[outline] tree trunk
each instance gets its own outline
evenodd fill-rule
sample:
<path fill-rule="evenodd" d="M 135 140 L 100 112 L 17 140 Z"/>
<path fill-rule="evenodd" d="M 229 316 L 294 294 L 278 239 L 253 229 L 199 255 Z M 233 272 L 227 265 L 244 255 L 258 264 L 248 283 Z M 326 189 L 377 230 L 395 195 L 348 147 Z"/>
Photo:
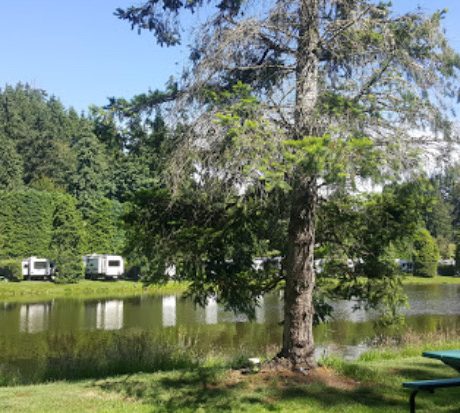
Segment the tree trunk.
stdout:
<path fill-rule="evenodd" d="M 315 285 L 314 258 L 316 208 L 317 202 L 317 182 L 315 176 L 299 167 L 294 180 L 291 204 L 291 211 L 288 234 L 288 248 L 285 265 L 286 269 L 286 282 L 284 303 L 285 307 L 284 315 L 283 347 L 279 356 L 287 360 L 293 368 L 307 370 L 315 366 L 314 353 L 313 322 L 314 311 L 313 302 L 313 293 Z M 319 40 L 318 21 L 319 0 L 300 0 L 299 14 L 300 18 L 299 38 L 297 52 L 296 89 L 296 106 L 295 111 L 296 139 L 302 139 L 312 134 L 315 129 L 314 111 L 316 107 L 318 95 L 318 58 L 316 54 Z"/>

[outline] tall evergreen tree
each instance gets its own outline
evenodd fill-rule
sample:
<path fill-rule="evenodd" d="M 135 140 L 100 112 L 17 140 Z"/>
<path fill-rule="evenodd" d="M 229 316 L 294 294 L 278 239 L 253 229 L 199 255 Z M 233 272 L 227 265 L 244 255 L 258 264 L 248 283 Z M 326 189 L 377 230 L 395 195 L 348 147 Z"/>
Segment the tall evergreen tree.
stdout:
<path fill-rule="evenodd" d="M 120 254 L 124 251 L 125 237 L 122 219 L 124 211 L 123 205 L 116 201 L 105 198 L 101 198 L 92 201 L 92 207 L 87 210 L 87 214 L 85 222 L 85 248 L 88 253 L 111 254 Z"/>
<path fill-rule="evenodd" d="M 23 167 L 21 158 L 16 151 L 14 143 L 8 139 L 0 132 L 0 190 L 6 190 L 19 189 L 22 185 Z"/>
<path fill-rule="evenodd" d="M 90 129 L 86 127 L 81 132 L 75 143 L 74 148 L 76 155 L 76 169 L 70 185 L 70 191 L 78 200 L 79 206 L 85 218 L 88 216 L 90 210 L 94 205 L 96 201 L 107 194 L 111 185 L 108 181 L 108 166 L 105 155 L 105 149 Z"/>
<path fill-rule="evenodd" d="M 313 320 L 314 316 L 313 295 L 315 288 L 314 254 L 317 208 L 320 198 L 320 188 L 328 185 L 331 191 L 352 186 L 355 177 L 373 175 L 377 172 L 395 174 L 394 170 L 413 164 L 411 129 L 428 127 L 441 128 L 447 125 L 439 104 L 446 95 L 456 96 L 450 80 L 456 77 L 460 59 L 449 46 L 441 29 L 442 11 L 426 17 L 419 11 L 396 17 L 392 12 L 390 4 L 365 0 L 287 0 L 249 2 L 238 0 L 194 0 L 188 1 L 150 0 L 139 5 L 116 11 L 119 17 L 130 22 L 132 27 L 153 32 L 160 45 L 173 46 L 181 42 L 180 20 L 182 13 L 193 12 L 205 5 L 216 6 L 210 20 L 201 28 L 191 55 L 192 67 L 186 71 L 183 84 L 171 85 L 165 93 L 154 92 L 133 101 L 132 106 L 148 106 L 176 99 L 178 115 L 193 107 L 193 120 L 171 172 L 176 191 L 186 176 L 190 188 L 190 176 L 199 165 L 199 190 L 227 189 L 235 202 L 242 201 L 241 186 L 266 190 L 278 187 L 290 192 L 287 248 L 283 266 L 286 280 L 283 344 L 279 359 L 296 368 L 310 369 L 314 364 Z M 227 277 L 218 278 L 211 271 L 209 282 L 238 294 L 244 286 L 226 283 Z M 242 84 L 251 85 L 255 98 Z"/>
<path fill-rule="evenodd" d="M 84 250 L 84 227 L 81 215 L 77 208 L 75 199 L 69 195 L 65 194 L 55 194 L 54 200 L 55 208 L 53 216 L 52 231 L 52 240 L 50 246 L 50 256 L 55 262 L 60 281 L 74 281 L 80 279 L 83 273 L 82 255 Z"/>
<path fill-rule="evenodd" d="M 22 160 L 24 174 L 23 179 L 26 184 L 44 178 L 51 179 L 58 186 L 67 187 L 69 178 L 74 169 L 75 161 L 71 148 L 72 119 L 60 102 L 54 97 L 48 98 L 44 91 L 25 85 L 19 84 L 14 87 L 6 86 L 4 90 L 0 90 L 0 124 L 4 137 L 13 143 Z"/>

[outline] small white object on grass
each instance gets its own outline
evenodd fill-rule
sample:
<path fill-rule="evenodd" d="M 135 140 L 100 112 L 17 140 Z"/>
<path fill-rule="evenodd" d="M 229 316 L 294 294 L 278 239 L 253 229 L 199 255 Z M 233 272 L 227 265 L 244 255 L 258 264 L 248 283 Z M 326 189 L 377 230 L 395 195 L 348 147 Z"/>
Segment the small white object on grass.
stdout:
<path fill-rule="evenodd" d="M 256 366 L 260 364 L 260 358 L 249 358 L 248 361 L 251 365 Z"/>

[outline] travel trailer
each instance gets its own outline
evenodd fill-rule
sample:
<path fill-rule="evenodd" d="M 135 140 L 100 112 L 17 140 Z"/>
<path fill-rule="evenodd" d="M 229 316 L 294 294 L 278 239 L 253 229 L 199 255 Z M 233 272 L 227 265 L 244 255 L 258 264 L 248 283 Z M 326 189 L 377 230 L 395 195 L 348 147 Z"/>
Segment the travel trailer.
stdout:
<path fill-rule="evenodd" d="M 43 258 L 38 258 L 34 256 L 27 258 L 22 261 L 22 274 L 24 278 L 29 280 L 38 278 L 45 279 L 50 279 L 53 274 L 53 266 L 50 260 Z"/>
<path fill-rule="evenodd" d="M 86 278 L 93 279 L 101 278 L 102 277 L 106 279 L 111 279 L 115 280 L 121 277 L 124 273 L 124 262 L 123 257 L 116 255 L 107 255 L 91 254 L 83 257 L 83 261 L 85 266 L 85 274 Z"/>
<path fill-rule="evenodd" d="M 414 269 L 414 266 L 412 261 L 404 259 L 396 259 L 395 261 L 397 265 L 399 265 L 400 270 L 405 273 L 412 273 Z"/>

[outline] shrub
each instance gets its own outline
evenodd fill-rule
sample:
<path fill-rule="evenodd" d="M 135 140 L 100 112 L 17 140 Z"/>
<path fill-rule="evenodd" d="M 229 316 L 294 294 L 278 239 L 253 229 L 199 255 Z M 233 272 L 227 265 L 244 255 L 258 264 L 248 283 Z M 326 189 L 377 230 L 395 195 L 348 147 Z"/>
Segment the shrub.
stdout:
<path fill-rule="evenodd" d="M 63 283 L 72 283 L 77 281 L 82 278 L 83 274 L 83 264 L 81 256 L 65 252 L 63 252 L 55 258 L 55 262 L 56 268 L 55 273 L 56 281 Z"/>
<path fill-rule="evenodd" d="M 10 280 L 18 281 L 23 279 L 22 268 L 22 264 L 21 260 L 17 259 L 5 259 L 0 261 L 0 275 Z"/>
<path fill-rule="evenodd" d="M 414 267 L 414 275 L 424 277 L 434 277 L 437 273 L 438 262 L 440 257 L 438 248 L 436 243 L 429 231 L 424 228 L 418 230 L 415 236 L 414 243 L 413 259 Z"/>

